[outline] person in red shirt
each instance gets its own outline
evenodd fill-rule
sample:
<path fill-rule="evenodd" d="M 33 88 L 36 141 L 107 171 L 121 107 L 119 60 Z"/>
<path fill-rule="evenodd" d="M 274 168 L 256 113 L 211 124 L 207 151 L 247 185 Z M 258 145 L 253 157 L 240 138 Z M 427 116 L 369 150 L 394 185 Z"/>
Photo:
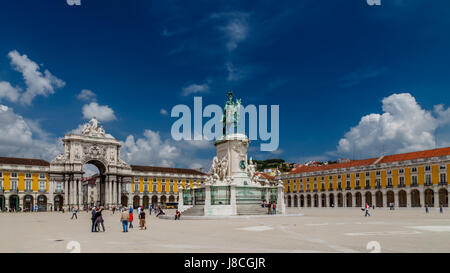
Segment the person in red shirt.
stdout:
<path fill-rule="evenodd" d="M 129 228 L 133 228 L 133 223 L 132 225 L 133 219 L 133 214 L 131 211 L 129 214 Z"/>

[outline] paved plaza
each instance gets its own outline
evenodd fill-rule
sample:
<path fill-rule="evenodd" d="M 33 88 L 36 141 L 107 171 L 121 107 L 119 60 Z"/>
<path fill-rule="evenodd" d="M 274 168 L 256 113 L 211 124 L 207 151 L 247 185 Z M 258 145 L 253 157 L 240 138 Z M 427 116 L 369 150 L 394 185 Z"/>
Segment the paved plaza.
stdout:
<path fill-rule="evenodd" d="M 446 210 L 441 215 L 437 209 L 431 209 L 429 214 L 425 214 L 424 209 L 399 209 L 392 211 L 385 209 L 370 210 L 372 216 L 365 218 L 359 208 L 337 208 L 309 209 L 287 208 L 287 214 L 303 214 L 298 216 L 248 217 L 213 220 L 183 220 L 179 221 L 159 219 L 152 215 L 147 221 L 149 229 L 140 231 L 135 220 L 135 228 L 126 233 L 122 233 L 119 213 L 113 214 L 109 211 L 103 213 L 107 232 L 91 233 L 90 213 L 80 212 L 77 220 L 70 220 L 71 213 L 0 213 L 0 252 L 55 252 L 59 253 L 70 252 L 66 247 L 70 241 L 79 242 L 81 252 L 161 252 L 165 253 L 184 252 L 370 252 L 373 246 L 383 252 L 450 252 L 450 212 Z M 172 215 L 173 211 L 167 210 L 167 215 Z"/>

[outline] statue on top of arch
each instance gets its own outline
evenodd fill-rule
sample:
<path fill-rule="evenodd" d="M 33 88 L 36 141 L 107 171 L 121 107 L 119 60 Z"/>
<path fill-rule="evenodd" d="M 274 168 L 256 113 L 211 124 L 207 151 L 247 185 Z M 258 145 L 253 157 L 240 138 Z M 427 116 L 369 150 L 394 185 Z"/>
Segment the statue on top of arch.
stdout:
<path fill-rule="evenodd" d="M 85 124 L 82 130 L 82 135 L 94 136 L 99 137 L 105 137 L 105 131 L 102 126 L 98 126 L 98 120 L 94 116 L 89 122 Z"/>

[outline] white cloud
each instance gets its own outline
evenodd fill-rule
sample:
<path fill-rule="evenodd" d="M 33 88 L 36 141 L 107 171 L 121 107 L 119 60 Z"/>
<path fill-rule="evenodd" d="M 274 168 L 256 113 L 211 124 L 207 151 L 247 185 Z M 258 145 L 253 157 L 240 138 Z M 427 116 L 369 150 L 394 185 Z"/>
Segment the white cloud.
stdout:
<path fill-rule="evenodd" d="M 249 30 L 248 21 L 249 14 L 241 12 L 232 12 L 228 13 L 224 13 L 214 14 L 210 17 L 218 19 L 225 19 L 226 23 L 219 28 L 224 34 L 227 40 L 226 44 L 226 48 L 230 51 L 232 51 L 236 49 L 239 43 L 243 41 L 247 38 Z"/>
<path fill-rule="evenodd" d="M 11 102 L 17 102 L 20 95 L 20 93 L 21 89 L 17 87 L 13 87 L 9 82 L 1 81 L 0 84 L 0 102 L 2 99 L 6 99 L 10 101 Z"/>
<path fill-rule="evenodd" d="M 96 94 L 92 91 L 87 89 L 84 89 L 77 95 L 77 99 L 87 101 L 95 101 L 96 99 Z"/>
<path fill-rule="evenodd" d="M 179 155 L 179 150 L 167 140 L 162 140 L 159 132 L 151 131 L 153 130 L 145 130 L 142 138 L 135 139 L 134 135 L 129 135 L 123 143 L 122 141 L 121 156 L 125 161 L 131 164 L 147 164 L 149 165 L 173 167 L 177 158 Z"/>
<path fill-rule="evenodd" d="M 51 161 L 58 154 L 62 153 L 63 147 L 60 139 L 50 139 L 48 134 L 40 127 L 38 122 L 29 120 L 25 120 L 21 115 L 14 113 L 13 109 L 3 105 L 0 105 L 0 123 L 2 126 L 2 132 L 0 135 L 0 154 L 4 156 L 40 158 Z"/>
<path fill-rule="evenodd" d="M 161 109 L 160 112 L 160 114 L 165 116 L 168 115 L 168 111 L 164 109 Z"/>
<path fill-rule="evenodd" d="M 230 81 L 238 81 L 248 77 L 254 72 L 254 68 L 247 66 L 243 68 L 238 68 L 230 62 L 227 62 L 225 65 L 228 73 L 227 80 Z"/>
<path fill-rule="evenodd" d="M 90 119 L 94 117 L 95 117 L 99 120 L 105 122 L 109 121 L 116 120 L 116 117 L 113 110 L 108 106 L 104 105 L 100 105 L 96 102 L 92 102 L 84 105 L 82 109 L 83 114 L 83 118 Z"/>
<path fill-rule="evenodd" d="M 65 86 L 65 82 L 51 74 L 48 70 L 45 70 L 43 75 L 39 70 L 40 68 L 38 64 L 28 58 L 25 54 L 21 55 L 16 49 L 8 53 L 8 57 L 10 58 L 12 67 L 17 71 L 22 73 L 25 83 L 27 87 L 25 91 L 21 96 L 21 101 L 28 106 L 37 95 L 47 96 L 54 93 L 56 89 Z"/>
<path fill-rule="evenodd" d="M 205 93 L 209 92 L 210 88 L 207 82 L 203 84 L 192 84 L 187 86 L 182 89 L 182 94 L 183 96 L 187 96 L 191 94 L 204 93 Z"/>
<path fill-rule="evenodd" d="M 433 116 L 431 111 L 423 110 L 412 95 L 408 93 L 402 93 L 392 95 L 383 99 L 382 104 L 383 113 L 379 114 L 373 113 L 362 117 L 358 125 L 350 129 L 339 142 L 337 149 L 338 155 L 351 157 L 355 155 L 358 157 L 367 157 L 378 156 L 383 153 L 388 154 L 401 153 L 429 149 L 435 148 L 436 146 L 434 134 L 436 129 L 440 126 L 450 123 L 450 110 L 446 109 L 441 105 L 435 106 L 435 111 L 437 117 Z"/>

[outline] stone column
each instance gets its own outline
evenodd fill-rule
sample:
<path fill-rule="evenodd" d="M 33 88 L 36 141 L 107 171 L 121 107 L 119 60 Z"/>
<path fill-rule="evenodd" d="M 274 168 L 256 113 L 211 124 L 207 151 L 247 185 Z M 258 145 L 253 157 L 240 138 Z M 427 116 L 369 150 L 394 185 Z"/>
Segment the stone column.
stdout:
<path fill-rule="evenodd" d="M 237 215 L 237 211 L 236 196 L 236 186 L 237 185 L 233 184 L 231 185 L 230 186 L 230 199 L 231 211 L 232 209 L 231 215 Z"/>
<path fill-rule="evenodd" d="M 68 179 L 64 179 L 64 197 L 63 204 L 64 202 L 64 207 L 68 207 L 69 203 L 69 192 L 68 194 L 69 188 L 69 184 L 68 186 L 69 181 Z"/>
<path fill-rule="evenodd" d="M 182 212 L 184 211 L 184 207 L 183 192 L 183 186 L 181 185 L 179 185 L 178 190 L 178 198 L 179 196 L 178 203 L 178 209 L 181 213 Z M 206 205 L 206 200 L 205 203 Z"/>
<path fill-rule="evenodd" d="M 82 181 L 78 180 L 78 203 L 81 207 L 83 204 L 83 200 L 82 185 Z"/>
<path fill-rule="evenodd" d="M 367 203 L 366 196 L 365 192 L 364 191 L 361 196 L 362 201 L 362 205 L 365 209 L 366 201 Z"/>
<path fill-rule="evenodd" d="M 387 191 L 383 191 L 382 193 L 383 199 L 382 206 L 385 207 L 389 207 L 389 205 L 387 195 Z"/>
<path fill-rule="evenodd" d="M 394 190 L 394 199 L 395 207 L 398 208 L 400 207 L 400 203 L 399 192 L 398 190 Z"/>
<path fill-rule="evenodd" d="M 277 204 L 276 213 L 285 214 L 286 210 L 286 208 L 284 200 L 284 188 L 283 184 L 280 183 L 277 187 Z"/>
<path fill-rule="evenodd" d="M 127 179 L 128 198 L 128 207 L 132 206 L 133 200 L 132 188 L 132 184 L 130 180 L 129 182 Z"/>
<path fill-rule="evenodd" d="M 411 192 L 406 190 L 404 191 L 406 191 L 406 195 L 407 207 L 410 208 L 411 208 Z"/>
<path fill-rule="evenodd" d="M 433 190 L 434 206 L 435 208 L 439 208 L 439 193 L 437 189 L 436 189 L 434 190 Z"/>
<path fill-rule="evenodd" d="M 210 214 L 211 206 L 211 192 L 210 185 L 205 185 L 205 200 L 204 211 L 204 215 L 206 216 Z"/>

